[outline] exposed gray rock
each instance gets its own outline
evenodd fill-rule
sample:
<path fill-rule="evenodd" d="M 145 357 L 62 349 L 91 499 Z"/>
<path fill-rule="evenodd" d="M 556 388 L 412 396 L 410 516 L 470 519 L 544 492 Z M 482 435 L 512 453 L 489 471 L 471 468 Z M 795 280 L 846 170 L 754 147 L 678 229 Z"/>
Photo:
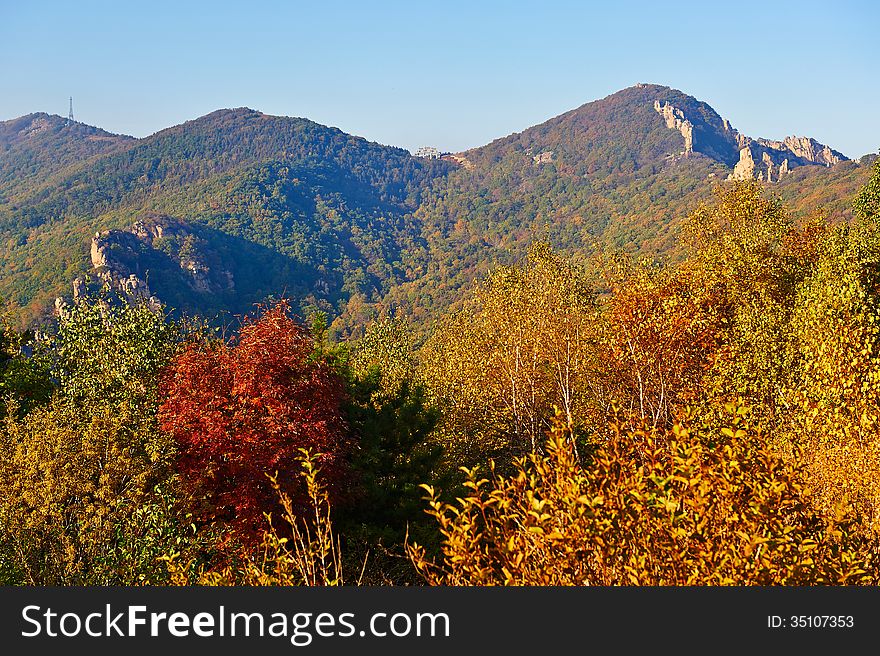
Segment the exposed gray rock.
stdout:
<path fill-rule="evenodd" d="M 787 158 L 783 160 L 780 166 L 779 173 L 779 179 L 788 174 L 789 170 L 788 160 Z"/>
<path fill-rule="evenodd" d="M 87 288 L 86 281 L 81 277 L 76 277 L 73 282 L 73 298 L 74 302 L 78 301 L 85 296 L 87 292 Z"/>
<path fill-rule="evenodd" d="M 832 166 L 847 159 L 843 154 L 835 151 L 828 146 L 820 143 L 811 138 L 804 137 L 791 136 L 784 139 L 783 144 L 793 153 L 801 158 L 814 163 L 828 166 Z"/>
<path fill-rule="evenodd" d="M 740 151 L 740 158 L 728 178 L 732 180 L 742 180 L 755 179 L 757 167 L 750 148 L 747 144 Z"/>
<path fill-rule="evenodd" d="M 662 116 L 667 127 L 681 133 L 685 140 L 685 157 L 696 150 L 725 163 L 736 162 L 728 178 L 736 180 L 757 179 L 776 182 L 788 174 L 793 167 L 811 165 L 832 166 L 847 159 L 843 154 L 809 137 L 787 137 L 782 141 L 748 137 L 732 127 L 729 121 L 716 115 L 708 120 L 697 118 L 697 129 L 682 109 L 674 106 L 669 102 L 656 99 L 653 105 L 656 112 Z M 700 144 L 695 143 L 695 130 L 700 136 Z"/>
<path fill-rule="evenodd" d="M 656 99 L 654 103 L 654 108 L 664 119 L 668 128 L 678 130 L 682 135 L 685 141 L 685 147 L 684 154 L 688 155 L 692 153 L 694 144 L 693 137 L 693 125 L 685 116 L 682 110 L 676 108 L 667 102 L 661 103 Z"/>
<path fill-rule="evenodd" d="M 158 308 L 161 302 L 153 295 L 147 281 L 151 264 L 166 262 L 179 268 L 190 287 L 199 293 L 214 293 L 235 289 L 232 272 L 218 267 L 212 268 L 208 262 L 219 260 L 192 231 L 187 225 L 170 217 L 149 215 L 131 225 L 128 230 L 108 230 L 95 233 L 90 246 L 91 274 L 92 283 L 110 290 L 125 303 L 146 303 Z M 73 301 L 76 302 L 88 293 L 89 283 L 81 277 L 73 281 Z M 56 310 L 60 311 L 67 302 L 60 298 L 56 303 Z"/>

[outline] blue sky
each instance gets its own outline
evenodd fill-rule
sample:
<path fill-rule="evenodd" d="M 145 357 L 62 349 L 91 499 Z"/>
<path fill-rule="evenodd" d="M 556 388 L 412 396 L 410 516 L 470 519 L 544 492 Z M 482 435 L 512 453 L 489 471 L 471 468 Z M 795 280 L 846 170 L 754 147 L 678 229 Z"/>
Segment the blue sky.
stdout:
<path fill-rule="evenodd" d="M 38 110 L 65 115 L 71 94 L 77 120 L 139 137 L 223 107 L 247 106 L 271 114 L 303 116 L 379 142 L 412 149 L 425 144 L 454 152 L 483 144 L 639 82 L 671 85 L 707 102 L 747 135 L 775 138 L 804 133 L 855 157 L 880 149 L 880 50 L 878 2 L 829 2 L 690 2 L 683 0 L 648 2 L 490 2 L 447 0 L 443 2 L 279 2 L 165 2 L 28 2 L 24 0 L 0 0 L 0 121 Z"/>

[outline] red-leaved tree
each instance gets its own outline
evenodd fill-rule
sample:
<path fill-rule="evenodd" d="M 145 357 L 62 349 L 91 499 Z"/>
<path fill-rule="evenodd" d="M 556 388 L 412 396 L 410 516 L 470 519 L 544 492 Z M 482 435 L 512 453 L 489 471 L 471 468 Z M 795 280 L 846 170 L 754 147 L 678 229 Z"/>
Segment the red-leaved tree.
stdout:
<path fill-rule="evenodd" d="M 203 519 L 219 519 L 231 523 L 244 541 L 258 536 L 266 525 L 262 514 L 278 509 L 278 499 L 267 476 L 277 474 L 284 491 L 296 498 L 300 479 L 300 448 L 306 448 L 317 454 L 323 480 L 332 494 L 339 488 L 350 443 L 341 411 L 343 383 L 327 364 L 313 357 L 314 345 L 311 336 L 289 316 L 289 306 L 281 301 L 256 320 L 245 323 L 237 343 L 193 344 L 180 353 L 164 372 L 159 417 L 162 429 L 172 435 L 177 441 L 179 473 L 188 492 L 202 503 L 199 512 Z"/>

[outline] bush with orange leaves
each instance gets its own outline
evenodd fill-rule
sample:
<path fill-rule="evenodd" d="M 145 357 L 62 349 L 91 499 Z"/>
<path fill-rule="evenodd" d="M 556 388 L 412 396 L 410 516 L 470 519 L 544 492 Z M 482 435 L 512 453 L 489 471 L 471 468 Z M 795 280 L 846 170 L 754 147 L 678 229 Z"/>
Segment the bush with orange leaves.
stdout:
<path fill-rule="evenodd" d="M 642 418 L 652 426 L 671 425 L 676 407 L 695 401 L 703 391 L 703 380 L 719 350 L 723 317 L 712 295 L 702 286 L 702 282 L 686 269 L 672 270 L 631 263 L 627 256 L 618 254 L 599 262 L 604 282 L 611 292 L 603 302 L 595 367 L 595 379 L 591 386 L 595 403 L 604 410 L 595 421 L 602 427 L 614 403 L 618 403 L 629 417 Z"/>
<path fill-rule="evenodd" d="M 469 494 L 452 505 L 439 501 L 429 487 L 429 513 L 437 520 L 443 541 L 440 560 L 430 560 L 420 545 L 410 545 L 409 555 L 428 583 L 438 585 L 792 585 L 876 583 L 877 567 L 870 543 L 852 533 L 846 521 L 829 524 L 815 514 L 798 479 L 798 471 L 770 451 L 749 423 L 747 409 L 728 405 L 728 426 L 715 432 L 688 415 L 667 430 L 615 425 L 614 437 L 599 447 L 585 468 L 576 460 L 568 428 L 558 415 L 549 434 L 546 455 L 534 454 L 518 462 L 518 472 L 510 477 L 468 471 Z"/>

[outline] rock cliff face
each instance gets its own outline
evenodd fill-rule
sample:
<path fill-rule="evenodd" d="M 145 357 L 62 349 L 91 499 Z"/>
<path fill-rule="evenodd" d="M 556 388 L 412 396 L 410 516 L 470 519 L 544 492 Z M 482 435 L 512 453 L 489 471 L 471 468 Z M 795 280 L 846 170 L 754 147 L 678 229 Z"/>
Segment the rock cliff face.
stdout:
<path fill-rule="evenodd" d="M 796 155 L 810 162 L 827 166 L 831 166 L 847 159 L 843 154 L 830 148 L 829 146 L 821 144 L 812 138 L 791 136 L 784 139 L 783 145 Z"/>
<path fill-rule="evenodd" d="M 661 104 L 659 100 L 655 100 L 654 104 L 654 108 L 664 119 L 668 128 L 678 130 L 683 136 L 685 143 L 685 147 L 684 154 L 687 156 L 693 152 L 693 123 L 686 118 L 683 111 L 676 108 L 667 102 Z"/>
<path fill-rule="evenodd" d="M 121 231 L 105 231 L 96 233 L 91 242 L 90 256 L 93 269 L 92 276 L 95 282 L 112 290 L 125 302 L 132 303 L 145 302 L 156 306 L 160 303 L 152 294 L 146 281 L 136 263 L 139 244 L 136 236 L 130 233 Z M 87 293 L 89 286 L 85 279 L 77 278 L 73 284 L 73 296 L 76 301 Z"/>
<path fill-rule="evenodd" d="M 746 145 L 740 149 L 740 159 L 728 179 L 756 179 L 771 182 L 777 182 L 789 172 L 792 167 L 816 165 L 829 167 L 847 159 L 843 154 L 810 138 L 792 136 L 780 141 L 761 139 L 747 139 Z"/>
<path fill-rule="evenodd" d="M 205 294 L 211 294 L 234 289 L 234 281 L 230 271 L 208 264 L 217 257 L 187 225 L 170 217 L 158 215 L 149 215 L 137 221 L 127 230 L 109 230 L 96 233 L 91 242 L 90 255 L 92 270 L 86 278 L 76 278 L 73 283 L 73 297 L 74 303 L 97 287 L 109 290 L 121 301 L 132 304 L 145 303 L 158 308 L 161 302 L 152 292 L 148 283 L 151 271 L 157 270 L 167 276 L 169 270 L 176 270 L 191 290 Z M 66 301 L 59 298 L 55 304 L 60 310 Z"/>
<path fill-rule="evenodd" d="M 738 161 L 728 179 L 743 180 L 750 179 L 754 179 L 757 166 L 750 147 L 746 145 L 741 148 Z"/>
<path fill-rule="evenodd" d="M 739 159 L 732 172 L 728 177 L 729 180 L 744 180 L 755 179 L 770 182 L 777 182 L 789 172 L 789 159 L 784 151 L 768 150 L 756 141 L 750 141 L 740 149 Z"/>
<path fill-rule="evenodd" d="M 685 140 L 685 155 L 700 152 L 719 161 L 733 165 L 733 169 L 727 178 L 737 180 L 753 179 L 776 182 L 793 168 L 800 166 L 817 165 L 829 167 L 847 159 L 843 154 L 811 138 L 790 136 L 781 141 L 747 137 L 732 127 L 729 121 L 718 116 L 688 116 L 685 110 L 659 99 L 654 101 L 654 109 L 663 119 L 667 128 L 679 131 Z M 711 148 L 700 139 L 712 140 Z"/>

